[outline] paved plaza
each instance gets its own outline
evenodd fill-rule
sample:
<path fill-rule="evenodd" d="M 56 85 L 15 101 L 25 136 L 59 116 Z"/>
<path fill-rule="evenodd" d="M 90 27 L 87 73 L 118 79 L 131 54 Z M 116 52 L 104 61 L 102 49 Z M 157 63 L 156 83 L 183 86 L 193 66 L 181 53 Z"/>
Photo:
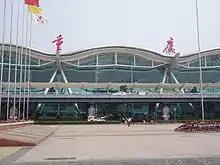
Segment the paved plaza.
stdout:
<path fill-rule="evenodd" d="M 166 164 L 177 164 L 186 165 L 193 164 L 197 165 L 201 164 L 220 165 L 220 147 L 219 143 L 220 137 L 220 133 L 202 134 L 185 134 L 172 131 L 179 125 L 171 124 L 173 125 L 132 125 L 130 128 L 125 125 L 71 125 L 53 126 L 57 127 L 56 131 L 34 148 L 23 148 L 11 155 L 5 158 L 2 164 L 15 164 L 19 165 L 28 164 L 40 164 L 44 165 L 49 164 L 110 164 L 142 164 L 151 165 L 155 164 L 159 165 Z"/>

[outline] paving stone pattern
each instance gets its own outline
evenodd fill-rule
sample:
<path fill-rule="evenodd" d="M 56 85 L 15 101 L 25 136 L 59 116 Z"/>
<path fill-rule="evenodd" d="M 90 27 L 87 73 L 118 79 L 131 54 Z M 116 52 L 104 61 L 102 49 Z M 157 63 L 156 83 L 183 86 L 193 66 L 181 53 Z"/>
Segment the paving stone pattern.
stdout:
<path fill-rule="evenodd" d="M 38 145 L 21 153 L 20 151 L 8 157 L 4 162 L 0 163 L 2 165 L 7 165 L 11 164 L 18 165 L 59 165 L 57 164 L 64 165 L 68 164 L 83 165 L 145 165 L 220 165 L 220 145 L 217 144 L 220 139 L 219 133 L 204 134 L 192 134 L 178 133 L 173 131 L 178 125 L 173 124 L 171 125 L 153 125 L 151 126 L 133 125 L 129 128 L 125 125 L 69 125 L 61 126 L 49 137 Z"/>

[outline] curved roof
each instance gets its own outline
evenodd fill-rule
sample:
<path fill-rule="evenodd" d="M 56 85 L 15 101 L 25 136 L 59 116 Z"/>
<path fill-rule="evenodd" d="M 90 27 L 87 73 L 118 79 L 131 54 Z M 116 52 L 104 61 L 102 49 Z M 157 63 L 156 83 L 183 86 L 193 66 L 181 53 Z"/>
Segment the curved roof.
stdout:
<path fill-rule="evenodd" d="M 143 58 L 160 62 L 166 63 L 170 62 L 170 60 L 175 56 L 166 56 L 160 53 L 155 52 L 148 50 L 135 47 L 123 46 L 107 46 L 103 47 L 100 47 L 87 49 L 85 50 L 77 51 L 70 53 L 61 54 L 59 58 L 63 61 L 72 61 L 81 59 L 86 58 L 90 56 L 95 56 L 93 55 L 111 52 L 117 52 L 130 54 L 134 54 Z M 52 54 L 43 52 L 38 50 L 31 49 L 31 57 L 47 61 L 55 61 L 56 59 L 56 54 Z M 198 53 L 193 53 L 195 54 L 189 54 L 184 56 L 180 56 L 177 60 L 178 63 L 183 63 L 189 61 L 194 60 L 198 58 Z M 201 52 L 201 57 L 205 56 L 220 55 L 220 49 L 211 49 L 213 50 L 209 50 Z M 23 49 L 23 55 L 24 55 L 29 52 L 29 49 L 24 47 L 19 46 L 17 47 L 20 53 Z M 5 44 L 4 48 L 5 52 L 10 50 L 10 46 L 9 44 Z M 16 52 L 16 46 L 12 44 L 12 52 Z M 0 51 L 2 48 L 2 44 L 0 44 Z"/>

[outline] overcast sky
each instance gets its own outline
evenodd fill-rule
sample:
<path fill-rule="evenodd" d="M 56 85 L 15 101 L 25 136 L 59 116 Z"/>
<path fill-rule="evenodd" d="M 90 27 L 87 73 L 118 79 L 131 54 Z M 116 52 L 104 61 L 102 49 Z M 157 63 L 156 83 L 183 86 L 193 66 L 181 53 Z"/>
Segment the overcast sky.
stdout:
<path fill-rule="evenodd" d="M 33 23 L 32 47 L 43 51 L 51 53 L 55 52 L 55 47 L 51 42 L 60 32 L 64 38 L 64 43 L 62 52 L 70 52 L 88 48 L 110 45 L 118 45 L 133 46 L 155 51 L 161 53 L 166 45 L 166 42 L 171 35 L 175 41 L 175 49 L 182 54 L 187 54 L 197 52 L 196 20 L 195 5 L 195 0 L 40 0 L 40 4 L 45 16 L 48 20 L 48 24 L 44 25 Z M 220 0 L 199 0 L 200 20 L 201 49 L 204 50 L 220 47 L 220 9 Z M 23 0 L 14 0 L 13 31 L 13 38 L 12 42 L 16 44 L 16 18 L 18 14 L 17 9 L 17 3 L 20 2 L 20 34 L 22 19 L 21 17 L 22 11 Z M 10 4 L 12 0 L 7 0 L 6 28 L 5 39 L 8 44 L 9 41 L 10 15 Z M 0 0 L 0 41 L 2 41 L 3 0 Z M 19 43 L 21 43 L 21 37 L 19 37 Z"/>

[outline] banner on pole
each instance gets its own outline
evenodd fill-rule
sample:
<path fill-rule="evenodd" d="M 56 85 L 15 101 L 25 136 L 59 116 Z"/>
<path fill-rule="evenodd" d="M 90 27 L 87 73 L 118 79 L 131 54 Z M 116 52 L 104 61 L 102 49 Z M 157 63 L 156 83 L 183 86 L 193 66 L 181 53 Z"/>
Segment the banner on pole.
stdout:
<path fill-rule="evenodd" d="M 30 5 L 28 5 L 28 10 L 30 13 L 37 14 L 42 14 L 42 9 L 38 7 Z"/>
<path fill-rule="evenodd" d="M 44 16 L 36 14 L 33 14 L 33 17 L 36 23 L 45 24 L 47 24 L 48 21 L 47 20 Z"/>
<path fill-rule="evenodd" d="M 25 4 L 38 7 L 41 6 L 39 4 L 39 0 L 25 0 Z"/>

